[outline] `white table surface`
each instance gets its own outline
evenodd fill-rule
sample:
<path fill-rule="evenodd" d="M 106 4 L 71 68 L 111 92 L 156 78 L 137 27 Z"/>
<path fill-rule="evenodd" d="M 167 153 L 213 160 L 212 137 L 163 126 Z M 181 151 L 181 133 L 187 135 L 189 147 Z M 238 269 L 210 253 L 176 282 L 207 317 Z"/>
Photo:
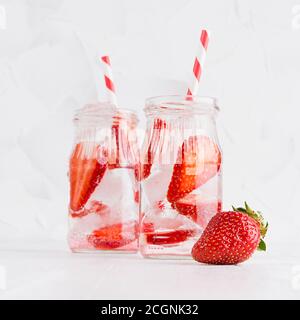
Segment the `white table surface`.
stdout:
<path fill-rule="evenodd" d="M 29 243 L 25 242 L 21 244 L 1 244 L 0 251 L 0 264 L 6 271 L 6 289 L 0 290 L 0 299 L 300 299 L 300 252 L 282 245 L 271 248 L 267 254 L 258 253 L 249 261 L 238 266 L 211 266 L 199 264 L 191 260 L 146 260 L 137 255 L 71 254 L 65 244 L 42 242 Z"/>

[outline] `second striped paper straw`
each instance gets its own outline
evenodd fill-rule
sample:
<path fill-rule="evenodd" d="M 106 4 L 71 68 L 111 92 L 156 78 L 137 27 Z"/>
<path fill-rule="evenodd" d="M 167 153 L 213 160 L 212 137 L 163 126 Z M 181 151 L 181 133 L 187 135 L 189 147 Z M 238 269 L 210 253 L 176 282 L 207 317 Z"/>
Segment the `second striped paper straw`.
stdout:
<path fill-rule="evenodd" d="M 117 100 L 116 95 L 115 86 L 113 78 L 113 74 L 111 66 L 110 57 L 106 55 L 101 57 L 102 66 L 103 66 L 104 75 L 105 85 L 107 90 L 107 94 L 109 102 L 117 106 Z"/>
<path fill-rule="evenodd" d="M 187 91 L 187 95 L 197 95 L 199 87 L 199 84 L 203 70 L 205 62 L 206 54 L 210 36 L 208 30 L 204 29 L 201 31 L 200 42 L 198 46 L 198 52 L 195 58 L 193 69 L 193 79 Z"/>

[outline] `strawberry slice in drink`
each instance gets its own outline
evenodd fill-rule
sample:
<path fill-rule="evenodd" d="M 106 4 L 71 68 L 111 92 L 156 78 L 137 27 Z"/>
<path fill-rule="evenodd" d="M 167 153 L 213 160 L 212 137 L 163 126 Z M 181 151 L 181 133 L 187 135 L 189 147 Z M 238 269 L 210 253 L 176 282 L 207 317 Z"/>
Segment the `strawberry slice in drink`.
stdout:
<path fill-rule="evenodd" d="M 92 234 L 88 236 L 88 242 L 92 244 L 96 249 L 106 250 L 110 250 L 115 249 L 126 246 L 137 239 L 138 233 L 138 224 L 134 221 L 130 221 L 130 222 L 114 224 L 95 230 Z"/>
<path fill-rule="evenodd" d="M 202 195 L 196 194 L 190 194 L 185 197 L 179 200 L 173 204 L 173 208 L 179 213 L 189 218 L 195 222 L 202 227 L 205 228 L 210 219 L 217 213 L 221 211 L 222 206 L 221 201 L 215 199 L 211 200 L 209 199 L 205 199 Z"/>
<path fill-rule="evenodd" d="M 189 237 L 196 235 L 195 230 L 184 229 L 182 230 L 161 231 L 151 232 L 149 232 L 145 233 L 146 238 L 146 242 L 149 244 L 156 245 L 167 245 L 174 244 L 186 241 Z"/>
<path fill-rule="evenodd" d="M 198 235 L 198 228 L 189 228 L 189 226 L 184 226 L 182 222 L 172 218 L 163 218 L 159 221 L 154 222 L 146 221 L 142 222 L 141 231 L 144 234 L 146 242 L 149 244 L 158 245 L 169 245 L 178 243 L 186 241 L 189 238 Z"/>
<path fill-rule="evenodd" d="M 111 129 L 111 145 L 109 157 L 108 162 L 108 168 L 111 169 L 134 167 L 137 162 L 138 164 L 138 158 L 137 141 L 132 139 L 135 138 L 135 134 L 132 134 L 135 129 L 135 124 L 132 124 L 128 119 L 126 123 L 125 120 L 126 115 L 121 113 L 122 112 L 118 112 L 113 118 L 113 123 Z"/>
<path fill-rule="evenodd" d="M 113 124 L 111 128 L 112 141 L 112 145 L 111 152 L 109 159 L 108 164 L 109 169 L 113 169 L 120 168 L 120 161 L 121 151 L 120 146 L 121 140 L 120 142 L 121 136 L 121 132 L 120 125 L 116 119 L 115 119 Z"/>
<path fill-rule="evenodd" d="M 137 205 L 138 204 L 140 203 L 140 192 L 138 191 L 134 191 L 134 201 Z"/>
<path fill-rule="evenodd" d="M 174 203 L 207 182 L 211 178 L 216 175 L 220 168 L 221 162 L 221 153 L 217 145 L 207 136 L 191 136 L 189 139 L 185 140 L 179 151 L 178 156 L 177 163 L 174 165 L 172 178 L 168 189 L 167 198 L 170 203 Z"/>
<path fill-rule="evenodd" d="M 110 169 L 114 169 L 122 167 L 126 161 L 127 154 L 124 155 L 124 149 L 127 145 L 127 141 L 126 137 L 127 131 L 126 127 L 122 124 L 123 114 L 119 111 L 114 115 L 113 120 L 113 122 L 111 128 L 111 152 L 109 156 L 108 164 L 108 168 Z"/>
<path fill-rule="evenodd" d="M 71 214 L 76 215 L 77 212 L 80 217 L 80 211 L 84 210 L 84 207 L 88 200 L 90 196 L 94 191 L 97 186 L 100 182 L 103 177 L 107 167 L 107 161 L 105 156 L 105 152 L 103 152 L 103 161 L 99 162 L 99 147 L 96 145 L 91 146 L 90 144 L 86 143 L 78 143 L 75 148 L 70 160 L 70 169 L 69 173 L 70 183 L 70 204 Z"/>
<path fill-rule="evenodd" d="M 93 202 L 92 200 L 88 209 L 87 208 L 88 213 L 93 213 L 102 216 L 108 214 L 110 212 L 110 208 L 107 205 L 100 201 L 93 200 Z"/>
<path fill-rule="evenodd" d="M 150 175 L 153 162 L 159 148 L 160 141 L 161 137 L 161 132 L 166 129 L 166 123 L 165 121 L 158 118 L 157 117 L 154 121 L 149 143 L 144 159 L 140 166 L 135 167 L 135 175 L 137 180 L 140 181 L 147 178 Z"/>

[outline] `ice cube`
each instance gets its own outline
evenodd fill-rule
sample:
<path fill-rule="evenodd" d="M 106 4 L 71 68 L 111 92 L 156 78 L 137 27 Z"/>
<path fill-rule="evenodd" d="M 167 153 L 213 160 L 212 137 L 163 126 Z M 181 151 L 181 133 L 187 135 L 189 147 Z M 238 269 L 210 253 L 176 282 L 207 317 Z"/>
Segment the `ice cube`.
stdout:
<path fill-rule="evenodd" d="M 160 214 L 156 216 L 154 220 L 155 228 L 160 230 L 164 230 L 164 229 L 168 230 L 172 229 L 176 230 L 177 229 L 182 229 L 197 230 L 198 226 L 189 219 L 188 219 L 184 216 L 180 215 L 174 210 L 171 211 L 167 211 Z M 167 213 L 167 215 L 164 214 Z"/>
<path fill-rule="evenodd" d="M 191 193 L 194 194 L 199 194 L 201 195 L 203 199 L 209 200 L 217 199 L 215 200 L 221 199 L 222 193 L 222 182 L 221 180 L 222 178 L 219 172 L 218 174 L 213 177 L 207 181 L 207 182 L 196 189 Z"/>
<path fill-rule="evenodd" d="M 103 177 L 103 178 L 95 190 L 91 197 L 91 199 L 103 202 L 106 206 L 107 205 L 116 212 L 123 210 L 122 207 L 126 202 L 134 202 L 134 187 L 130 178 L 128 175 L 128 170 L 134 171 L 133 170 L 124 168 L 107 169 Z"/>
<path fill-rule="evenodd" d="M 152 165 L 150 176 L 143 181 L 142 182 L 142 187 L 144 200 L 147 200 L 150 207 L 155 207 L 159 201 L 163 201 L 166 197 L 171 179 L 173 171 L 173 165 L 162 165 L 154 168 Z"/>

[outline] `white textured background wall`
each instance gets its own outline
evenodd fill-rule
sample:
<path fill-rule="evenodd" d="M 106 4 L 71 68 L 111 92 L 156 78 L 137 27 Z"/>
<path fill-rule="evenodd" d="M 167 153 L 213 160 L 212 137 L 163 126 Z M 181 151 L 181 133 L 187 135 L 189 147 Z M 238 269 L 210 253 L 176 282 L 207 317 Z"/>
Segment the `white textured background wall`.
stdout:
<path fill-rule="evenodd" d="M 218 97 L 222 111 L 219 118 L 219 132 L 225 156 L 224 179 L 224 207 L 239 203 L 245 199 L 253 206 L 264 211 L 271 224 L 269 242 L 298 241 L 300 228 L 300 141 L 299 137 L 300 93 L 300 0 L 263 1 L 237 0 L 220 1 L 178 0 L 125 1 L 81 0 L 0 0 L 0 231 L 1 247 L 10 248 L 12 241 L 21 247 L 25 239 L 64 240 L 67 227 L 67 163 L 72 141 L 72 113 L 76 108 L 96 99 L 96 89 L 104 98 L 103 81 L 96 59 L 97 52 L 111 54 L 120 104 L 134 108 L 139 112 L 142 128 L 144 124 L 142 109 L 145 97 L 154 95 L 184 93 L 190 76 L 200 28 L 206 26 L 212 31 L 212 37 L 200 94 Z"/>

